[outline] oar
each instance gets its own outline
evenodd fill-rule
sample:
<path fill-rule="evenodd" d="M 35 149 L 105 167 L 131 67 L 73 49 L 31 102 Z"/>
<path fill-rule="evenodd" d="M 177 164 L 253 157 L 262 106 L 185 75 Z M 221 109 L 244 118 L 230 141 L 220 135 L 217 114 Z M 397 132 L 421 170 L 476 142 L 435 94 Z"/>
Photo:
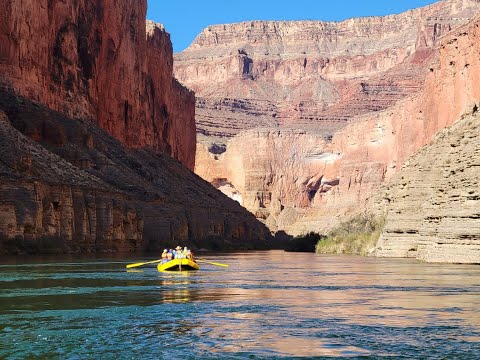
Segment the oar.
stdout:
<path fill-rule="evenodd" d="M 157 260 L 146 262 L 130 264 L 129 264 L 125 267 L 129 269 L 132 268 L 137 267 L 149 264 L 157 263 L 162 261 L 162 259 L 158 259 L 160 260 Z"/>
<path fill-rule="evenodd" d="M 229 265 L 215 262 L 211 262 L 204 259 L 195 258 L 195 261 L 204 262 L 212 265 L 224 267 L 229 267 Z"/>

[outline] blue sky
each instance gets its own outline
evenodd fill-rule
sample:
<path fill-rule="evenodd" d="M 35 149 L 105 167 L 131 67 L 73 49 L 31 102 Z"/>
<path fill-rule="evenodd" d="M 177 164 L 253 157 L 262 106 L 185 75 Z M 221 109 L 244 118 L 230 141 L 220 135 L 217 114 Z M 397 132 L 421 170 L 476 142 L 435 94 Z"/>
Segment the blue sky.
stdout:
<path fill-rule="evenodd" d="M 353 17 L 385 15 L 396 13 L 430 4 L 436 2 L 435 0 L 323 0 L 303 0 L 299 1 L 273 0 L 238 1 L 224 0 L 172 0 L 168 1 L 156 0 L 148 0 L 148 9 L 147 18 L 156 22 L 163 23 L 171 36 L 175 53 L 187 47 L 202 30 L 209 25 L 229 23 L 253 20 L 313 20 L 338 21 Z"/>

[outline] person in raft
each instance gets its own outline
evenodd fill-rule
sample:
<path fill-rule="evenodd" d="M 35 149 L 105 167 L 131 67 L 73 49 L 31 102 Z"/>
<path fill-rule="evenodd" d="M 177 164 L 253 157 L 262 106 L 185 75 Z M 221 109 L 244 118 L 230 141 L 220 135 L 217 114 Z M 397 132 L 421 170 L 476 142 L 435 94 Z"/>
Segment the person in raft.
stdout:
<path fill-rule="evenodd" d="M 185 258 L 194 261 L 192 252 L 191 251 L 191 250 L 186 247 L 183 248 L 183 249 L 179 246 L 178 245 L 176 249 L 177 251 L 177 256 L 180 258 Z"/>
<path fill-rule="evenodd" d="M 182 249 L 180 246 L 177 246 L 175 249 L 174 254 L 174 258 L 179 259 L 185 258 L 183 254 Z"/>
<path fill-rule="evenodd" d="M 185 247 L 183 251 L 185 255 L 186 258 L 190 260 L 195 261 L 193 257 L 193 252 L 192 254 L 191 250 L 186 247 Z"/>
<path fill-rule="evenodd" d="M 179 245 L 174 250 L 170 249 L 171 250 L 164 249 L 164 250 L 161 257 L 162 259 L 162 263 L 165 263 L 174 259 L 181 259 L 186 258 L 191 260 L 194 261 L 193 254 L 190 249 L 186 247 L 182 249 Z"/>

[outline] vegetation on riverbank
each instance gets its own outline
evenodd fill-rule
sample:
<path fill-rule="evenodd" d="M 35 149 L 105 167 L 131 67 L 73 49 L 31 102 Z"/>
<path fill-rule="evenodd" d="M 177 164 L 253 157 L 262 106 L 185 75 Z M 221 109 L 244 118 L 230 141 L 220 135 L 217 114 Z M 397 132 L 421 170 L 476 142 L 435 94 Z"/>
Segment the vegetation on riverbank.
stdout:
<path fill-rule="evenodd" d="M 371 214 L 362 214 L 342 223 L 328 233 L 326 237 L 322 237 L 318 242 L 315 249 L 317 253 L 328 254 L 353 254 L 367 256 L 374 248 L 379 238 L 385 222 L 385 218 L 376 217 Z"/>

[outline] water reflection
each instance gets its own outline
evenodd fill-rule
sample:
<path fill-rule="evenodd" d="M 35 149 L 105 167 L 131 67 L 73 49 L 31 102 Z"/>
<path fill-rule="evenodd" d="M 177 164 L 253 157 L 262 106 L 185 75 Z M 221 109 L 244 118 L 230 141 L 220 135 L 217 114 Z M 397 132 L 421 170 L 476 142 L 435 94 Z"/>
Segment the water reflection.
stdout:
<path fill-rule="evenodd" d="M 190 272 L 177 272 L 179 273 L 165 274 L 164 273 L 164 277 L 169 277 L 161 281 L 163 291 L 159 292 L 163 303 L 174 303 L 189 302 L 198 300 L 199 295 L 199 291 L 194 292 L 190 286 L 192 282 L 190 278 Z"/>
<path fill-rule="evenodd" d="M 222 255 L 211 259 L 230 264 L 229 269 L 203 266 L 201 272 L 159 273 L 153 266 L 126 272 L 124 262 L 95 259 L 44 264 L 37 262 L 33 266 L 12 264 L 0 266 L 0 358 L 61 357 L 83 358 L 107 353 L 118 358 L 138 358 L 149 352 L 159 358 L 190 355 L 193 359 L 238 358 L 340 357 L 383 356 L 415 358 L 475 358 L 480 352 L 480 266 L 432 265 L 405 260 L 318 256 L 314 254 L 293 254 L 281 252 L 260 252 Z"/>

